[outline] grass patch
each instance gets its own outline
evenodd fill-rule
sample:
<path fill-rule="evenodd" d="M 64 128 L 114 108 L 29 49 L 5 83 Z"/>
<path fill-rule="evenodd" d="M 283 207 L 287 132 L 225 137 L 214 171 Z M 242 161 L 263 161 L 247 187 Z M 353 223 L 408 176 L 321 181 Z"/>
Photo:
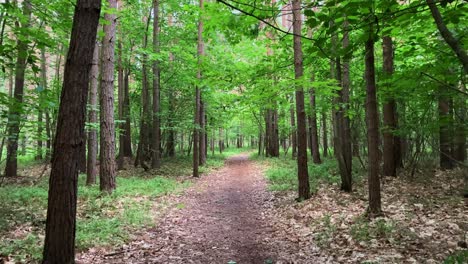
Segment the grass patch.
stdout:
<path fill-rule="evenodd" d="M 160 169 L 143 173 L 138 170 L 130 170 L 122 171 L 116 179 L 117 189 L 110 195 L 102 195 L 98 185 L 90 186 L 85 186 L 85 175 L 80 175 L 78 192 L 76 245 L 78 250 L 82 250 L 96 246 L 117 246 L 126 242 L 136 230 L 154 225 L 152 212 L 155 198 L 179 191 L 188 186 L 188 182 L 177 181 L 178 176 L 186 176 L 192 173 L 192 160 L 190 156 L 179 156 L 174 158 L 164 160 Z M 13 184 L 0 187 L 0 238 L 0 256 L 8 256 L 16 262 L 36 262 L 41 259 L 42 247 L 45 226 L 48 191 L 48 180 L 45 176 L 36 186 Z M 202 171 L 207 172 L 215 168 L 222 167 L 226 158 L 249 150 L 245 149 L 228 149 L 222 154 L 208 155 L 206 165 L 202 167 Z M 182 209 L 184 205 L 176 206 Z M 34 163 L 25 162 L 26 165 Z M 26 161 L 31 161 L 30 156 Z"/>
<path fill-rule="evenodd" d="M 366 218 L 362 216 L 359 216 L 351 227 L 350 230 L 350 234 L 353 239 L 360 242 L 367 242 L 372 239 L 383 238 L 387 238 L 387 239 L 391 238 L 396 231 L 396 227 L 394 223 L 388 219 L 382 218 L 378 218 L 374 220 L 370 221 Z"/>
<path fill-rule="evenodd" d="M 257 161 L 266 162 L 268 168 L 265 173 L 269 183 L 269 189 L 273 191 L 283 191 L 296 190 L 298 185 L 297 178 L 297 161 L 290 158 L 290 156 L 281 156 L 277 158 L 270 158 L 260 157 L 256 154 L 252 154 L 250 158 Z M 312 193 L 316 192 L 320 183 L 337 184 L 341 183 L 340 177 L 338 174 L 337 164 L 335 159 L 326 159 L 319 165 L 309 162 L 308 167 L 310 186 Z"/>

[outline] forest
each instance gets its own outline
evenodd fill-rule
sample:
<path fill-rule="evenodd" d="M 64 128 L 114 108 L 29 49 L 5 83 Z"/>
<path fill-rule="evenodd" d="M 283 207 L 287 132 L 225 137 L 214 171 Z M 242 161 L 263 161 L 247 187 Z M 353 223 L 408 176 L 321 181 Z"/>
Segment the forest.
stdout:
<path fill-rule="evenodd" d="M 0 263 L 37 263 L 50 264 L 89 263 L 468 263 L 468 91 L 466 86 L 468 74 L 468 2 L 459 0 L 50 0 L 0 0 Z"/>

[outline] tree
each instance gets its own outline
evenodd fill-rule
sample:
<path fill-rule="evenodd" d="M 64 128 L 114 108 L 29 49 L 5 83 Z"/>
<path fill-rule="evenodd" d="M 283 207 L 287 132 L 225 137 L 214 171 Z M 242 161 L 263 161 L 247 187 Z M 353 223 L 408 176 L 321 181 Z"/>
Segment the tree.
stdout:
<path fill-rule="evenodd" d="M 298 171 L 298 180 L 299 184 L 298 188 L 299 200 L 310 199 L 310 192 L 308 171 L 307 162 L 307 142 L 306 121 L 306 117 L 304 103 L 304 93 L 302 84 L 299 83 L 303 76 L 303 58 L 300 33 L 301 34 L 302 23 L 301 12 L 301 0 L 293 0 L 292 3 L 293 14 L 294 50 L 294 62 L 295 78 L 298 83 L 296 83 L 296 105 L 297 127 L 297 133 L 298 153 L 297 157 Z"/>
<path fill-rule="evenodd" d="M 89 90 L 89 112 L 88 121 L 90 124 L 90 126 L 87 139 L 88 143 L 87 176 L 86 185 L 94 185 L 96 181 L 97 167 L 96 168 L 98 150 L 97 147 L 98 144 L 96 124 L 98 120 L 97 119 L 98 82 L 99 72 L 99 68 L 98 64 L 99 60 L 99 46 L 97 42 L 95 44 L 90 73 Z"/>
<path fill-rule="evenodd" d="M 79 145 L 85 144 L 84 135 L 84 129 L 89 77 L 89 72 L 93 55 L 93 48 L 95 44 L 101 6 L 101 0 L 78 0 L 75 7 L 69 50 L 65 67 L 63 86 L 57 124 L 57 131 L 55 137 L 49 186 L 49 193 L 43 259 L 43 264 L 53 264 L 74 263 L 75 247 L 76 204 L 77 194 Z"/>
<path fill-rule="evenodd" d="M 193 143 L 193 177 L 199 177 L 199 173 L 198 169 L 200 162 L 200 153 L 201 151 L 200 144 L 201 114 L 201 93 L 200 88 L 202 77 L 202 68 L 204 51 L 203 34 L 203 22 L 201 14 L 198 21 L 198 37 L 197 44 L 198 64 L 198 68 L 197 75 L 198 83 L 195 88 L 195 103 L 194 120 Z M 203 0 L 199 0 L 199 4 L 200 12 L 203 12 L 204 4 Z"/>
<path fill-rule="evenodd" d="M 28 36 L 20 36 L 17 41 L 17 58 L 15 70 L 15 82 L 13 100 L 10 106 L 8 117 L 7 130 L 8 137 L 7 146 L 7 155 L 5 169 L 5 177 L 12 177 L 17 176 L 17 159 L 18 141 L 20 130 L 20 125 L 23 106 L 23 99 L 25 76 L 25 72 L 27 64 L 28 54 Z M 31 4 L 30 0 L 25 0 L 23 3 L 23 16 L 26 18 L 24 22 L 21 26 L 23 31 L 29 27 L 31 22 Z"/>
<path fill-rule="evenodd" d="M 104 34 L 102 52 L 101 75 L 100 108 L 100 168 L 100 190 L 106 192 L 111 193 L 115 188 L 116 167 L 115 154 L 115 135 L 114 112 L 114 70 L 115 48 L 116 26 L 116 21 L 117 17 L 115 11 L 117 8 L 117 0 L 108 0 L 111 11 L 105 14 L 104 18 L 108 22 L 103 26 Z"/>
<path fill-rule="evenodd" d="M 153 122 L 152 145 L 152 161 L 151 165 L 153 169 L 160 167 L 160 143 L 161 139 L 160 122 L 160 77 L 159 58 L 153 60 Z M 154 15 L 153 22 L 153 51 L 158 57 L 160 53 L 159 26 L 159 0 L 153 0 L 153 11 Z"/>
<path fill-rule="evenodd" d="M 365 43 L 365 69 L 366 91 L 366 107 L 368 154 L 368 178 L 369 200 L 369 206 L 367 212 L 370 218 L 382 215 L 379 171 L 379 134 L 378 127 L 379 121 L 378 114 L 376 88 L 375 75 L 374 41 L 374 35 L 372 23 L 369 27 L 368 38 Z"/>

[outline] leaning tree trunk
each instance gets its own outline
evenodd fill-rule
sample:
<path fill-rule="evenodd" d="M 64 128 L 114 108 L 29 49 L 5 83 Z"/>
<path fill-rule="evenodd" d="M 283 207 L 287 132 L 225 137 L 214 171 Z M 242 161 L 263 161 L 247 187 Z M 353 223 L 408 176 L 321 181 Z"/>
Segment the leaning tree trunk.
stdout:
<path fill-rule="evenodd" d="M 17 161 L 18 141 L 20 129 L 20 125 L 22 110 L 25 76 L 28 54 L 28 45 L 27 36 L 21 36 L 17 42 L 17 50 L 18 52 L 15 70 L 15 86 L 14 90 L 13 101 L 10 107 L 8 116 L 7 131 L 8 138 L 7 145 L 7 154 L 5 170 L 5 177 L 12 177 L 17 176 Z M 30 0 L 25 0 L 23 3 L 23 15 L 26 19 L 22 26 L 23 30 L 29 27 L 31 18 L 31 4 Z"/>
<path fill-rule="evenodd" d="M 104 35 L 102 53 L 101 80 L 100 105 L 101 110 L 100 113 L 100 167 L 100 190 L 104 192 L 111 193 L 116 187 L 115 181 L 116 173 L 115 148 L 115 135 L 114 112 L 114 70 L 115 48 L 116 24 L 116 20 L 117 18 L 115 13 L 107 13 L 104 18 L 107 22 L 104 26 Z M 117 0 L 108 0 L 110 8 L 115 9 L 117 8 Z"/>
<path fill-rule="evenodd" d="M 370 218 L 378 216 L 382 214 L 381 203 L 380 178 L 379 177 L 379 148 L 378 123 L 379 125 L 375 77 L 374 41 L 373 36 L 373 27 L 370 25 L 369 33 L 369 37 L 365 44 L 365 72 L 366 88 L 367 92 L 366 101 L 367 130 L 368 146 L 368 178 L 369 200 L 369 206 L 367 212 Z"/>
<path fill-rule="evenodd" d="M 92 124 L 89 130 L 87 139 L 88 143 L 87 175 L 86 185 L 92 185 L 96 183 L 96 179 L 97 169 L 96 165 L 97 161 L 97 155 L 98 151 L 97 146 L 97 131 L 95 127 L 96 123 L 98 122 L 97 117 L 98 78 L 99 78 L 99 46 L 97 42 L 96 42 L 94 50 L 90 74 L 89 90 L 90 88 L 89 97 L 89 103 L 90 109 L 88 115 L 88 122 Z"/>
<path fill-rule="evenodd" d="M 463 47 L 459 40 L 455 38 L 445 24 L 439 11 L 434 0 L 426 0 L 436 25 L 440 33 L 446 42 L 451 48 L 455 53 L 457 57 L 461 63 L 463 67 L 465 74 L 468 74 L 468 56 L 466 51 Z"/>
<path fill-rule="evenodd" d="M 306 121 L 306 117 L 304 103 L 304 93 L 302 85 L 296 83 L 296 101 L 297 123 L 297 132 L 298 154 L 297 158 L 298 172 L 298 180 L 299 184 L 298 189 L 299 200 L 310 199 L 310 192 L 308 171 L 307 162 L 307 142 Z M 296 80 L 300 80 L 303 75 L 303 57 L 301 43 L 301 37 L 300 37 L 302 25 L 301 10 L 301 0 L 292 0 L 293 16 L 293 28 L 294 36 L 293 41 L 294 45 L 294 60 L 295 76 Z"/>
<path fill-rule="evenodd" d="M 51 172 L 49 183 L 49 193 L 43 259 L 43 264 L 53 264 L 74 263 L 75 247 L 76 213 L 78 170 L 79 146 L 85 144 L 84 135 L 85 118 L 89 78 L 89 72 L 93 55 L 93 49 L 95 45 L 101 5 L 100 0 L 78 0 L 75 9 L 69 51 L 65 67 L 64 79 L 55 138 Z"/>

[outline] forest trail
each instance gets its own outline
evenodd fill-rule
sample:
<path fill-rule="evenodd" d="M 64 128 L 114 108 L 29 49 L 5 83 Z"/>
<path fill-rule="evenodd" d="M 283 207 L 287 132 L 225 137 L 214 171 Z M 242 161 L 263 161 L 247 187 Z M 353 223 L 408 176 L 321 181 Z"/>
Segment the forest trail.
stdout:
<path fill-rule="evenodd" d="M 286 233 L 274 229 L 275 217 L 271 214 L 273 195 L 267 191 L 266 181 L 260 166 L 254 162 L 249 160 L 247 154 L 240 154 L 227 160 L 224 167 L 208 175 L 204 175 L 178 199 L 176 206 L 158 223 L 157 227 L 128 245 L 124 246 L 124 252 L 111 256 L 107 255 L 100 260 L 93 259 L 94 263 L 229 263 L 277 263 L 279 254 L 283 256 L 283 261 L 297 260 L 298 244 L 289 240 Z"/>

